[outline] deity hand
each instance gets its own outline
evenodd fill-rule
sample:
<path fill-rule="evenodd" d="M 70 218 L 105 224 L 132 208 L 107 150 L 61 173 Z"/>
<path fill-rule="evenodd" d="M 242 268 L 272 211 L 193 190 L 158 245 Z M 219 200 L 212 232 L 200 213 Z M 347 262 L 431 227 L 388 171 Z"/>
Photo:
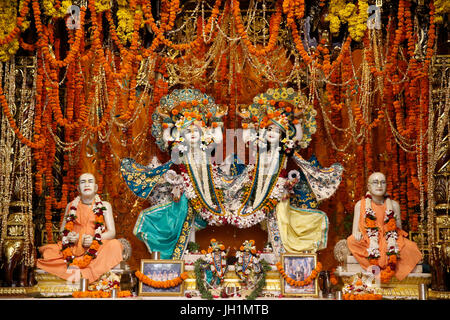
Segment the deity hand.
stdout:
<path fill-rule="evenodd" d="M 70 244 L 71 242 L 72 244 L 77 242 L 79 238 L 79 234 L 73 231 L 72 231 L 67 234 L 67 238 Z"/>
<path fill-rule="evenodd" d="M 84 234 L 82 237 L 82 243 L 83 247 L 90 247 L 93 241 L 93 237 L 92 235 Z"/>
<path fill-rule="evenodd" d="M 181 194 L 182 192 L 180 187 L 178 186 L 177 186 L 172 189 L 173 200 L 176 202 L 178 202 L 180 200 Z"/>
<path fill-rule="evenodd" d="M 290 170 L 292 171 L 289 171 L 286 183 L 286 188 L 291 191 L 294 186 L 300 181 L 300 175 L 299 171 L 295 170 Z"/>

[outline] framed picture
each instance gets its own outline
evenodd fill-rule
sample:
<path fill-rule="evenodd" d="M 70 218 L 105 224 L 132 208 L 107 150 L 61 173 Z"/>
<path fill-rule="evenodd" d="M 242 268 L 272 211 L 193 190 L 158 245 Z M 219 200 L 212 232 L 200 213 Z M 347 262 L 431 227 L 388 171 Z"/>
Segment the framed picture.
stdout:
<path fill-rule="evenodd" d="M 302 281 L 308 278 L 313 270 L 316 268 L 317 262 L 317 254 L 282 254 L 281 258 L 282 260 L 282 266 L 287 276 L 297 281 Z M 301 286 L 292 286 L 283 278 L 281 278 L 281 291 L 284 296 L 293 296 L 318 297 L 318 278 L 314 279 L 309 285 Z"/>
<path fill-rule="evenodd" d="M 159 260 L 143 259 L 141 261 L 140 272 L 149 278 L 156 281 L 161 281 L 172 280 L 180 276 L 184 271 L 184 260 Z M 183 282 L 178 286 L 167 288 L 155 288 L 139 281 L 139 296 L 176 296 L 183 295 L 184 291 Z"/>

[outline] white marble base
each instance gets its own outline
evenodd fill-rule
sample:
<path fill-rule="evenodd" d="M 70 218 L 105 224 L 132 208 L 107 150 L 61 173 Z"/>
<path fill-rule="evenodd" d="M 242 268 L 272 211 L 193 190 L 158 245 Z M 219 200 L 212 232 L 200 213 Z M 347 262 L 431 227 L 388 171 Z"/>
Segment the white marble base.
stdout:
<path fill-rule="evenodd" d="M 355 273 L 367 271 L 363 269 L 353 255 L 348 255 L 346 258 L 346 266 L 344 267 L 344 271 Z M 422 273 L 423 271 L 422 262 L 419 262 L 416 266 L 411 272 L 412 273 Z"/>

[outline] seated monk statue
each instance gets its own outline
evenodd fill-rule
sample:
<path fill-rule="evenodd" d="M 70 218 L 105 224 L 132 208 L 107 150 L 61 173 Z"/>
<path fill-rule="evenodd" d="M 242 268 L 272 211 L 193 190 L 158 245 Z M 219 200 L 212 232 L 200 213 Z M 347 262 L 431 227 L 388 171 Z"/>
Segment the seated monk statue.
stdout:
<path fill-rule="evenodd" d="M 376 172 L 369 177 L 367 186 L 368 192 L 365 197 L 356 203 L 354 210 L 354 215 L 352 235 L 347 238 L 347 244 L 350 251 L 363 269 L 367 270 L 371 266 L 379 266 L 381 270 L 381 281 L 387 283 L 394 275 L 400 281 L 406 277 L 422 259 L 422 255 L 418 248 L 416 243 L 406 238 L 408 233 L 401 229 L 401 224 L 400 207 L 397 201 L 391 200 L 386 194 L 386 179 L 383 173 Z"/>
<path fill-rule="evenodd" d="M 74 268 L 80 270 L 82 277 L 87 279 L 91 283 L 116 266 L 123 260 L 122 249 L 122 243 L 115 238 L 115 226 L 111 204 L 101 200 L 97 194 L 98 186 L 93 175 L 89 173 L 83 173 L 79 179 L 78 190 L 80 195 L 67 205 L 61 228 L 62 240 L 55 244 L 48 244 L 39 248 L 42 258 L 37 260 L 37 267 L 47 272 L 64 279 L 74 278 Z"/>

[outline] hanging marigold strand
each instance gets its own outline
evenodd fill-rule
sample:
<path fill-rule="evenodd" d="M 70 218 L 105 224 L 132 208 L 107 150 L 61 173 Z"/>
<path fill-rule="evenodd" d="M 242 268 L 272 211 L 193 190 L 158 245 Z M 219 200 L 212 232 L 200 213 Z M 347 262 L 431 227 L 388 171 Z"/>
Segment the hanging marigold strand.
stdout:
<path fill-rule="evenodd" d="M 39 6 L 39 0 L 34 0 L 32 5 L 34 14 L 36 28 L 38 35 L 38 39 L 37 44 L 41 49 L 45 57 L 46 61 L 50 64 L 55 67 L 63 67 L 73 62 L 79 51 L 80 47 L 81 39 L 84 33 L 84 19 L 86 11 L 86 8 L 82 6 L 80 10 L 80 27 L 76 30 L 75 41 L 73 45 L 70 49 L 66 56 L 63 60 L 59 60 L 53 57 L 50 51 L 48 44 L 48 38 L 46 42 L 45 34 L 40 16 L 41 12 Z"/>

